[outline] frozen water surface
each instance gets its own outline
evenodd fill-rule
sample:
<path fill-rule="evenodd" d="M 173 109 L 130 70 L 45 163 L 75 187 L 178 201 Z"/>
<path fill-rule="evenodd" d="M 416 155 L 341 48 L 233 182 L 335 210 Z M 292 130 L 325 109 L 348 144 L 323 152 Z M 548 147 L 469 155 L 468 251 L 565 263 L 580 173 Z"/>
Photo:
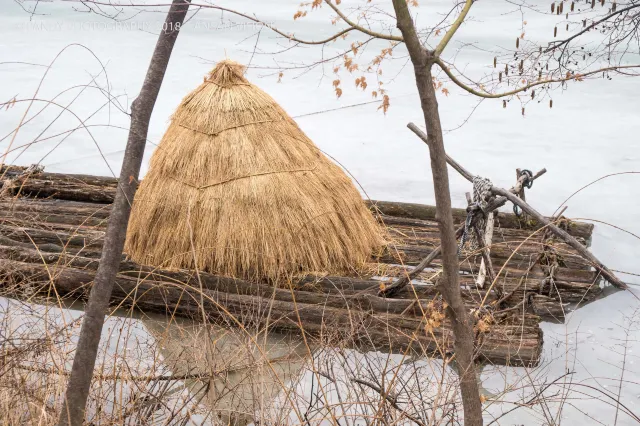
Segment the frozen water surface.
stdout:
<path fill-rule="evenodd" d="M 351 38 L 325 47 L 300 47 L 273 56 L 269 52 L 281 51 L 290 43 L 262 29 L 255 51 L 258 26 L 230 24 L 228 13 L 222 21 L 219 12 L 202 10 L 181 31 L 152 119 L 143 173 L 149 157 L 163 133 L 171 113 L 182 97 L 196 86 L 217 60 L 227 57 L 251 65 L 247 76 L 272 96 L 289 112 L 317 145 L 347 169 L 371 198 L 434 204 L 427 147 L 405 128 L 408 122 L 422 123 L 411 67 L 402 46 L 397 48 L 383 75 L 392 105 L 385 116 L 376 103 L 326 112 L 331 109 L 371 101 L 370 91 L 357 90 L 352 81 L 361 74 L 341 75 L 344 94 L 337 100 L 332 89 L 332 65 L 286 70 L 279 83 L 278 68 L 313 63 L 336 54 L 351 44 Z M 554 109 L 548 108 L 548 100 L 528 104 L 524 118 L 515 100 L 504 110 L 501 101 L 487 100 L 479 104 L 477 99 L 447 84 L 450 94 L 439 99 L 443 128 L 454 129 L 444 136 L 448 153 L 472 171 L 508 188 L 514 181 L 515 168 L 549 169 L 526 196 L 544 214 L 551 214 L 572 192 L 606 174 L 640 171 L 640 79 L 618 78 L 569 84 L 566 90 L 553 91 Z M 35 98 L 49 100 L 70 87 L 89 83 L 94 76 L 102 87 L 108 87 L 126 111 L 139 90 L 164 13 L 142 13 L 120 26 L 95 14 L 74 11 L 69 4 L 39 2 L 36 15 L 30 18 L 16 3 L 3 0 L 0 23 L 0 100 L 32 98 L 45 68 L 34 64 L 47 65 L 65 46 Z M 573 382 L 596 384 L 617 394 L 622 360 L 626 326 L 634 315 L 639 302 L 628 293 L 620 292 L 570 314 L 565 325 L 545 324 L 544 360 L 549 381 L 574 369 Z M 22 165 L 42 161 L 48 171 L 108 175 L 118 173 L 126 138 L 127 118 L 96 89 L 86 89 L 60 118 L 27 150 L 14 150 L 8 160 Z M 591 250 L 613 269 L 639 274 L 640 226 L 638 219 L 640 174 L 627 174 L 604 179 L 570 199 L 567 216 L 597 221 Z M 472 77 L 481 77 L 492 64 L 493 54 L 482 49 L 511 49 L 521 30 L 521 12 L 511 3 L 483 0 L 473 7 L 470 20 L 451 43 L 449 55 L 457 54 L 456 65 Z M 318 39 L 335 31 L 326 8 L 295 22 L 292 18 L 300 1 L 260 1 L 237 0 L 218 3 L 252 14 L 302 38 Z M 604 404 L 595 409 L 587 402 L 576 401 L 563 410 L 564 421 L 612 424 L 615 408 Z M 628 408 L 638 411 L 640 373 L 635 369 L 638 346 L 632 333 L 621 395 Z M 60 112 L 60 108 L 49 108 L 21 129 L 12 146 L 17 147 L 34 140 Z M 549 40 L 555 19 L 524 9 L 526 39 Z M 499 367 L 484 370 L 485 389 L 498 393 L 511 376 L 524 374 L 522 369 Z M 417 23 L 429 24 L 449 8 L 449 1 L 421 2 Z M 19 121 L 28 103 L 18 103 L 14 108 L 0 112 L 0 138 L 11 131 Z M 454 172 L 450 174 L 453 205 L 462 206 L 470 185 Z M 524 418 L 518 410 L 502 424 L 541 424 L 549 421 L 544 418 Z M 76 88 L 59 95 L 55 102 L 66 106 L 82 89 Z M 364 55 L 376 55 L 387 43 L 370 43 Z M 626 281 L 640 285 L 638 276 L 622 275 Z M 83 121 L 88 127 L 67 135 Z M 618 424 L 632 424 L 628 417 L 620 416 Z M 45 105 L 36 101 L 30 115 Z M 3 139 L 0 148 L 4 151 L 11 138 Z M 104 74 L 94 55 L 106 66 Z M 388 8 L 390 2 L 377 2 Z M 614 224 L 626 233 L 606 224 Z"/>

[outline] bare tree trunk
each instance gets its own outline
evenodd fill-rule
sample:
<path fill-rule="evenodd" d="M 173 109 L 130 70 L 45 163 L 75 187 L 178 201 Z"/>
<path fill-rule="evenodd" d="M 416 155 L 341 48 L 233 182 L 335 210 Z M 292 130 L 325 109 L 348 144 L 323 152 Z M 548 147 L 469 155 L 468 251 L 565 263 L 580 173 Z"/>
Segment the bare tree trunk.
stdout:
<path fill-rule="evenodd" d="M 455 233 L 452 213 L 446 156 L 436 94 L 433 83 L 431 70 L 435 59 L 434 53 L 423 48 L 417 34 L 405 0 L 393 0 L 398 26 L 402 34 L 414 67 L 416 82 L 426 125 L 436 203 L 436 217 L 439 227 L 441 241 L 443 270 L 439 288 L 448 305 L 447 312 L 452 321 L 455 340 L 454 347 L 455 357 L 458 367 L 463 405 L 465 426 L 479 426 L 483 424 L 479 388 L 476 379 L 474 361 L 474 340 L 473 323 L 462 300 L 458 275 L 459 266 Z"/>
<path fill-rule="evenodd" d="M 136 189 L 146 141 L 150 119 L 168 64 L 174 45 L 188 10 L 190 0 L 173 0 L 153 53 L 141 91 L 131 106 L 131 122 L 126 149 L 120 175 L 119 182 L 105 236 L 105 240 L 99 266 L 86 308 L 69 381 L 58 425 L 63 426 L 79 426 L 83 424 L 87 399 L 90 387 L 105 316 L 121 259 L 131 210 L 131 205 Z"/>

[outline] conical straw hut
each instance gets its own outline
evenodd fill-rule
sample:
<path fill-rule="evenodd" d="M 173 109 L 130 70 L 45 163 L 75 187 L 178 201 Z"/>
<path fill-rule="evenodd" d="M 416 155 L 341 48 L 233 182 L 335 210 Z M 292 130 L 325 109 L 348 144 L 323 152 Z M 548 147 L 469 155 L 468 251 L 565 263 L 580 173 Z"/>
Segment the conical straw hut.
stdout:
<path fill-rule="evenodd" d="M 125 249 L 130 258 L 140 263 L 171 268 L 195 268 L 217 274 L 247 279 L 276 281 L 306 272 L 337 273 L 360 267 L 383 242 L 383 233 L 352 182 L 338 166 L 326 158 L 275 100 L 244 77 L 244 67 L 227 59 L 217 65 L 198 88 L 184 98 L 172 117 L 170 125 L 151 159 L 149 170 L 136 194 Z"/>

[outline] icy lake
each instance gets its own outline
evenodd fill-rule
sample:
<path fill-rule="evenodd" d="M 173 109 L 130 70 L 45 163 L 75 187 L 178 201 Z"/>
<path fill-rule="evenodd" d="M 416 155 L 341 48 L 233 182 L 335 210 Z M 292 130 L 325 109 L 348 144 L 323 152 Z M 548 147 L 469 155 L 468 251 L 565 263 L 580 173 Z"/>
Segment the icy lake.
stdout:
<path fill-rule="evenodd" d="M 635 171 L 602 179 L 568 200 L 567 217 L 591 220 L 596 224 L 591 250 L 610 267 L 626 282 L 640 286 L 640 78 L 613 77 L 572 83 L 551 93 L 553 108 L 545 101 L 528 103 L 524 117 L 519 102 L 512 101 L 505 110 L 500 100 L 481 101 L 446 83 L 449 94 L 439 96 L 447 152 L 468 169 L 506 188 L 513 184 L 516 168 L 549 170 L 527 194 L 527 200 L 548 216 L 578 189 L 606 175 Z M 344 93 L 337 100 L 333 88 L 334 73 L 331 64 L 303 67 L 348 48 L 350 39 L 324 47 L 300 47 L 288 50 L 289 42 L 271 32 L 220 12 L 202 10 L 195 14 L 181 32 L 153 114 L 145 163 L 160 139 L 174 108 L 219 60 L 226 57 L 249 65 L 248 78 L 276 99 L 322 150 L 342 165 L 372 199 L 434 204 L 427 147 L 406 128 L 407 122 L 423 123 L 411 67 L 403 47 L 398 48 L 381 75 L 390 98 L 390 109 L 384 115 L 368 90 L 363 92 L 352 82 L 359 74 L 341 74 Z M 72 86 L 89 84 L 94 77 L 126 111 L 139 91 L 164 13 L 144 12 L 118 25 L 76 4 L 40 1 L 32 17 L 16 1 L 0 1 L 0 100 L 39 98 L 66 105 L 83 90 Z M 61 111 L 51 109 L 22 128 L 13 143 L 13 149 L 39 138 L 40 142 L 12 152 L 5 162 L 23 165 L 41 162 L 49 172 L 117 175 L 125 146 L 128 116 L 107 101 L 106 93 L 87 88 L 47 132 L 40 134 Z M 554 379 L 570 367 L 577 372 L 573 380 L 613 389 L 617 395 L 625 325 L 636 324 L 635 312 L 640 302 L 629 293 L 619 292 L 569 314 L 566 324 L 545 324 L 544 359 L 548 376 Z M 470 76 L 480 77 L 492 66 L 493 54 L 485 49 L 511 49 L 522 28 L 521 11 L 527 21 L 526 37 L 544 41 L 552 30 L 554 18 L 516 7 L 515 3 L 481 0 L 472 13 L 473 18 L 452 41 L 450 56 L 457 55 L 456 66 Z M 236 0 L 217 3 L 244 11 L 297 36 L 316 40 L 334 33 L 328 8 L 308 14 L 304 19 L 292 20 L 300 1 L 274 0 L 264 1 Z M 636 369 L 638 341 L 628 341 L 627 364 L 620 397 L 631 410 L 640 411 L 640 371 Z M 613 425 L 615 405 L 593 409 L 588 401 L 577 401 L 563 413 L 566 424 L 601 422 Z M 27 103 L 0 111 L 0 138 L 11 132 L 22 119 Z M 449 9 L 451 2 L 421 2 L 418 21 L 427 25 Z M 455 173 L 450 174 L 453 205 L 462 208 L 471 185 Z M 505 377 L 486 371 L 485 389 L 499 389 L 510 374 L 522 374 L 519 370 L 496 367 Z M 545 420 L 515 416 L 502 424 L 542 424 Z M 60 54 L 38 91 L 38 86 L 47 65 Z M 389 44 L 372 43 L 366 47 L 374 55 Z M 628 417 L 619 417 L 616 424 L 636 424 Z M 71 134 L 63 133 L 82 124 L 87 127 Z M 2 153 L 9 145 L 10 136 L 0 143 Z M 125 16 L 135 15 L 134 10 L 126 9 Z M 631 288 L 640 297 L 640 287 Z"/>

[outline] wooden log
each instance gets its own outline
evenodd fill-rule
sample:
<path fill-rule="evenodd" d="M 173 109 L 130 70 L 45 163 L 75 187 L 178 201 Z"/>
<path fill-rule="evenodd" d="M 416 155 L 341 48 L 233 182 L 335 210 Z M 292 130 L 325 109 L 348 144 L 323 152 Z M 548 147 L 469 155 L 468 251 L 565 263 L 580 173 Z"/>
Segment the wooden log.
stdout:
<path fill-rule="evenodd" d="M 564 323 L 565 319 L 565 309 L 568 309 L 567 303 L 562 303 L 558 300 L 544 295 L 532 294 L 530 302 L 535 313 L 545 320 L 560 323 Z"/>
<path fill-rule="evenodd" d="M 42 213 L 47 214 L 51 213 L 81 218 L 92 217 L 104 219 L 109 217 L 110 211 L 110 206 L 101 204 L 55 199 L 12 198 L 7 199 L 0 199 L 0 210 L 3 212 L 21 212 Z"/>
<path fill-rule="evenodd" d="M 41 252 L 61 253 L 63 251 L 74 257 L 74 264 L 80 267 L 97 267 L 97 262 L 102 244 L 102 232 L 89 229 L 79 229 L 65 224 L 63 229 L 47 229 L 29 228 L 9 225 L 0 222 L 0 243 L 8 246 L 15 245 L 26 248 L 34 248 L 34 243 Z M 299 282 L 294 283 L 295 289 L 316 288 L 326 291 L 333 287 L 335 291 L 352 292 L 360 291 L 377 292 L 380 286 L 381 281 L 353 278 L 355 277 L 317 277 L 312 276 L 302 278 Z M 425 249 L 421 247 L 404 247 L 400 246 L 389 252 L 394 255 L 382 260 L 393 263 L 400 263 L 399 256 L 405 264 L 410 264 L 422 258 Z M 122 270 L 128 267 L 131 274 L 152 273 L 158 268 L 144 267 L 123 260 Z M 561 268 L 557 278 L 572 281 L 588 281 L 593 282 L 593 273 L 585 275 L 565 275 L 566 268 Z M 503 276 L 511 277 L 505 283 L 515 283 L 523 273 L 517 269 L 508 268 L 504 270 Z M 175 279 L 184 280 L 188 279 L 188 274 L 167 271 L 163 273 Z M 474 265 L 463 262 L 461 266 L 462 271 L 478 271 Z M 531 257 L 525 257 L 526 262 L 519 269 L 525 269 L 529 266 Z M 475 287 L 466 280 L 462 280 L 462 285 L 470 289 Z M 590 300 L 594 291 L 591 291 L 581 295 Z M 509 292 L 509 285 L 503 285 L 497 288 Z M 495 259 L 496 266 L 503 266 L 505 262 Z M 91 264 L 78 264 L 86 258 Z M 534 278 L 543 272 L 531 274 Z M 495 255 L 500 250 L 493 250 Z M 393 297 L 400 297 L 394 293 Z M 593 286 L 593 290 L 599 289 Z"/>
<path fill-rule="evenodd" d="M 12 183 L 11 190 L 14 194 L 42 198 L 52 198 L 59 200 L 104 204 L 112 202 L 117 185 L 116 178 L 76 174 L 40 173 L 19 178 L 19 174 L 27 168 L 12 166 L 6 166 L 0 172 L 5 172 L 5 178 L 16 178 Z M 372 209 L 376 210 L 387 216 L 409 218 L 435 221 L 435 207 L 420 204 L 367 200 Z M 512 214 L 506 213 L 500 213 L 499 219 L 504 227 L 519 227 L 526 228 L 528 225 Z M 593 224 L 581 223 L 576 223 L 568 231 L 571 235 L 589 238 L 593 229 Z M 454 219 L 460 224 L 466 217 L 466 209 L 453 209 Z M 533 229 L 540 228 L 537 224 Z"/>
<path fill-rule="evenodd" d="M 15 226 L 10 222 L 4 221 L 0 226 L 0 243 L 10 245 L 19 245 L 26 248 L 33 248 L 35 244 L 40 251 L 58 253 L 65 251 L 76 258 L 76 264 L 86 257 L 96 266 L 102 244 L 102 231 L 96 231 L 89 227 L 83 228 L 65 224 L 52 226 L 45 224 L 50 229 L 29 228 L 22 226 Z M 370 280 L 347 277 L 304 277 L 295 287 L 301 289 L 314 286 L 324 292 L 333 287 L 337 291 L 348 293 L 360 291 L 377 292 L 381 281 Z M 538 251 L 535 250 L 522 257 L 523 263 L 519 264 L 518 256 L 510 262 L 511 267 L 504 269 L 503 276 L 510 277 L 502 282 L 496 289 L 507 292 L 511 290 L 522 274 L 522 270 L 529 266 L 531 258 Z M 381 260 L 391 263 L 399 263 L 412 264 L 422 259 L 427 250 L 419 246 L 405 247 L 401 246 L 389 251 L 389 255 Z M 558 273 L 558 279 L 573 283 L 586 282 L 593 283 L 594 278 L 593 273 L 587 271 L 582 275 L 576 275 L 576 271 L 562 267 Z M 569 285 L 559 296 L 565 300 L 574 299 L 578 291 L 582 292 L 579 296 L 591 300 L 597 296 L 598 286 L 592 286 L 586 292 L 581 288 L 574 292 Z M 130 274 L 152 273 L 155 268 L 137 266 L 130 266 Z M 460 269 L 464 272 L 477 272 L 476 263 L 463 262 Z M 504 267 L 504 262 L 499 259 L 502 252 L 499 248 L 492 251 L 496 258 L 494 262 L 497 266 Z M 464 278 L 461 282 L 465 291 L 470 292 L 476 288 Z M 185 280 L 187 274 L 167 273 L 175 279 Z M 410 297 L 409 292 L 392 296 L 395 297 Z M 530 274 L 535 278 L 543 273 L 539 272 Z M 504 251 L 504 257 L 510 255 L 511 251 Z M 438 266 L 440 261 L 435 261 L 433 266 Z M 123 261 L 123 267 L 128 264 Z"/>
<path fill-rule="evenodd" d="M 67 200 L 100 203 L 108 204 L 113 202 L 117 180 L 110 178 L 104 178 L 95 176 L 83 175 L 63 175 L 51 173 L 38 173 L 38 174 L 22 177 L 18 177 L 11 181 L 11 188 L 9 188 L 15 195 L 19 195 L 43 198 L 53 198 Z"/>
<path fill-rule="evenodd" d="M 312 336 L 320 336 L 332 332 L 337 333 L 359 348 L 401 352 L 408 348 L 424 353 L 439 354 L 439 348 L 444 348 L 445 353 L 450 353 L 452 346 L 452 338 L 449 324 L 445 322 L 431 333 L 424 333 L 422 318 L 390 313 L 381 314 L 359 309 L 343 309 L 330 306 L 324 303 L 304 303 L 298 300 L 294 301 L 277 300 L 272 297 L 226 293 L 204 289 L 204 310 L 212 321 L 235 326 L 268 326 L 272 329 L 306 334 Z M 52 294 L 53 286 L 58 296 L 86 300 L 95 272 L 68 267 L 58 268 L 53 274 L 45 265 L 0 259 L 0 273 L 5 294 L 11 297 L 31 299 Z M 134 307 L 143 311 L 164 313 L 197 320 L 201 318 L 200 291 L 191 286 L 172 282 L 143 280 L 119 275 L 116 280 L 111 304 L 123 307 Z M 495 323 L 491 332 L 484 338 L 480 353 L 481 358 L 493 363 L 515 365 L 537 365 L 541 347 L 541 333 L 537 325 L 536 317 L 524 316 L 518 326 L 506 321 L 504 326 Z M 401 308 L 394 305 L 399 301 L 390 301 L 393 313 Z"/>
<path fill-rule="evenodd" d="M 383 201 L 370 200 L 366 201 L 374 211 L 378 211 L 382 214 L 389 217 L 399 218 L 414 219 L 428 221 L 435 221 L 435 207 L 421 204 Z M 512 213 L 499 212 L 497 219 L 502 227 L 509 228 L 516 228 L 536 230 L 541 228 L 544 224 L 536 223 L 526 223 Z M 571 235 L 589 239 L 593 232 L 593 224 L 578 222 L 572 222 L 569 226 L 568 231 Z M 463 223 L 467 215 L 466 209 L 457 208 L 453 208 L 452 211 L 454 219 L 454 223 L 458 225 Z"/>
<path fill-rule="evenodd" d="M 406 265 L 411 266 L 419 264 L 431 251 L 429 248 L 418 246 L 396 246 L 391 250 L 385 250 L 376 260 L 380 262 L 395 265 Z M 498 257 L 492 252 L 492 262 L 497 273 L 500 269 L 504 269 L 500 276 L 507 275 L 514 276 L 526 270 L 535 259 L 535 255 L 527 256 L 514 256 L 508 263 L 505 257 Z M 562 267 L 558 269 L 558 277 L 563 280 L 593 283 L 597 281 L 597 273 L 590 270 Z M 467 261 L 460 261 L 460 271 L 471 273 L 477 273 L 480 264 L 473 259 Z M 432 263 L 433 268 L 440 267 L 440 260 L 436 258 Z M 534 272 L 530 275 L 538 277 L 542 272 Z"/>
<path fill-rule="evenodd" d="M 525 202 L 510 192 L 499 188 L 494 187 L 490 190 L 495 194 L 503 196 L 513 203 L 519 206 L 527 213 L 544 225 L 552 232 L 581 254 L 585 259 L 589 260 L 592 264 L 604 277 L 608 281 L 617 288 L 624 289 L 628 289 L 628 286 L 623 282 L 590 252 L 574 238 L 568 233 L 551 222 Z"/>
<path fill-rule="evenodd" d="M 417 242 L 424 238 L 426 244 L 430 238 L 439 241 L 437 225 L 435 222 L 416 219 L 400 218 L 396 218 L 388 216 L 384 216 L 382 220 L 394 239 L 398 238 L 408 240 L 414 236 Z M 543 232 L 539 230 L 516 228 L 508 228 L 498 224 L 494 229 L 494 236 L 498 242 L 521 242 L 527 239 L 532 243 L 541 241 Z M 580 237 L 575 238 L 587 247 L 587 239 Z M 587 237 L 590 239 L 591 235 Z"/>
<path fill-rule="evenodd" d="M 535 238 L 531 239 L 502 241 L 495 240 L 491 247 L 491 259 L 505 260 L 510 259 L 513 261 L 526 260 L 536 256 L 544 250 L 544 245 L 540 238 Z M 388 249 L 392 253 L 396 250 L 402 248 L 418 247 L 421 249 L 427 249 L 429 253 L 439 247 L 439 240 L 421 236 L 410 236 L 399 236 L 395 238 L 395 244 L 391 244 Z M 572 247 L 565 244 L 550 243 L 561 257 L 564 266 L 574 269 L 580 269 L 589 270 L 592 264 L 586 260 Z M 481 253 L 476 252 L 472 257 Z"/>
<path fill-rule="evenodd" d="M 439 294 L 435 286 L 423 286 L 412 292 L 399 293 L 399 300 L 378 298 L 374 297 L 379 287 L 380 281 L 345 277 L 319 276 L 305 276 L 291 283 L 290 288 L 274 287 L 265 283 L 250 282 L 234 278 L 219 276 L 202 272 L 197 275 L 192 271 L 180 270 L 166 270 L 142 265 L 123 259 L 119 269 L 119 275 L 150 281 L 167 281 L 197 287 L 202 283 L 204 289 L 225 293 L 251 295 L 274 298 L 278 300 L 292 301 L 292 290 L 302 303 L 314 303 L 343 308 L 355 308 L 375 311 L 400 313 L 411 307 L 415 307 L 411 312 L 418 314 L 419 304 L 425 304 Z M 69 268 L 96 271 L 99 259 L 82 257 L 82 253 L 52 252 L 43 251 L 41 247 L 33 248 L 24 243 L 12 244 L 0 244 L 0 258 L 21 262 L 46 265 L 52 270 L 59 268 Z M 478 300 L 471 292 L 467 291 L 464 296 L 470 309 L 476 305 Z"/>
<path fill-rule="evenodd" d="M 14 211 L 2 211 L 0 214 L 0 221 L 21 224 L 29 224 L 38 223 L 47 226 L 46 224 L 54 224 L 58 225 L 62 224 L 69 225 L 87 227 L 99 230 L 104 230 L 106 227 L 106 220 L 104 219 L 89 217 L 84 218 L 76 216 L 52 213 L 37 213 Z"/>
<path fill-rule="evenodd" d="M 67 230 L 51 230 L 27 227 L 6 225 L 6 223 L 0 223 L 0 235 L 7 237 L 20 242 L 40 244 L 53 244 L 61 246 L 66 246 L 90 248 L 98 248 L 102 247 L 104 233 L 99 231 L 92 231 L 84 230 L 81 232 L 70 232 Z"/>

